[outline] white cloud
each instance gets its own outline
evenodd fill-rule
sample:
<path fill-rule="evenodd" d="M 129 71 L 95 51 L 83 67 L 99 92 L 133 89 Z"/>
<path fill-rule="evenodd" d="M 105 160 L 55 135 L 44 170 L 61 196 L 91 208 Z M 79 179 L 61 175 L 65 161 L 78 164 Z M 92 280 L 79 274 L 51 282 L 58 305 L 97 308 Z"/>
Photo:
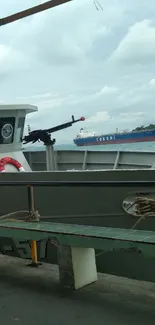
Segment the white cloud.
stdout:
<path fill-rule="evenodd" d="M 97 95 L 110 95 L 117 94 L 118 93 L 118 89 L 115 87 L 104 86 L 98 93 L 97 91 Z"/>
<path fill-rule="evenodd" d="M 144 20 L 136 23 L 129 27 L 128 33 L 125 36 L 121 41 L 119 45 L 112 55 L 112 59 L 116 60 L 120 60 L 127 63 L 136 64 L 134 63 L 142 64 L 150 62 L 150 60 L 154 62 L 155 54 L 155 24 L 152 24 L 152 22 L 148 20 Z"/>
<path fill-rule="evenodd" d="M 21 97 L 20 96 L 18 97 L 16 98 L 22 100 L 28 99 L 30 100 L 33 99 L 37 99 L 48 98 L 52 97 L 52 94 L 50 93 L 45 93 L 41 94 L 36 94 L 31 96 L 27 96 L 23 97 L 25 96 Z"/>
<path fill-rule="evenodd" d="M 138 119 L 138 123 L 140 123 L 141 119 L 142 121 L 143 119 L 144 118 L 146 114 L 143 112 L 134 112 L 132 113 L 120 113 L 120 116 L 121 122 L 129 122 L 127 123 L 132 122 L 136 122 L 134 121 Z"/>
<path fill-rule="evenodd" d="M 155 94 L 154 90 L 155 66 L 155 9 L 154 0 L 148 0 L 147 6 L 145 0 L 138 1 L 130 0 L 100 0 L 103 10 L 96 10 L 93 1 L 87 0 L 75 0 L 67 4 L 17 22 L 1 28 L 0 47 L 0 101 L 7 103 L 27 103 L 39 105 L 39 113 L 29 114 L 27 121 L 35 128 L 46 128 L 69 120 L 73 113 L 77 118 L 83 115 L 89 120 L 84 123 L 99 132 L 106 132 L 113 131 L 117 128 L 134 128 L 138 123 L 145 124 L 154 120 L 154 110 Z M 7 15 L 42 2 L 41 0 L 25 0 L 21 1 L 15 0 L 5 0 L 1 6 L 1 16 Z M 71 128 L 56 134 L 56 138 L 61 142 L 71 141 L 80 128 L 78 123 Z"/>
<path fill-rule="evenodd" d="M 25 56 L 24 53 L 21 52 L 8 46 L 1 44 L 0 45 L 0 75 L 4 73 L 11 73 L 21 69 L 21 65 L 23 70 L 23 71 L 28 67 L 31 62 L 31 61 L 28 56 Z"/>
<path fill-rule="evenodd" d="M 150 87 L 154 89 L 155 87 L 155 79 L 151 79 L 149 82 Z"/>
<path fill-rule="evenodd" d="M 104 111 L 102 112 L 98 112 L 93 116 L 92 116 L 87 119 L 86 120 L 86 124 L 87 122 L 90 123 L 94 123 L 92 124 L 108 121 L 110 119 L 110 115 L 109 115 L 108 111 Z"/>
<path fill-rule="evenodd" d="M 95 11 L 94 4 L 89 1 L 81 2 L 83 1 L 75 1 L 72 3 L 67 3 L 61 7 L 61 6 L 50 11 L 44 12 L 44 14 L 40 14 L 33 17 L 29 23 L 22 23 L 21 29 L 19 30 L 18 35 L 13 35 L 12 44 L 17 47 L 23 49 L 25 53 L 31 53 L 31 57 L 34 57 L 49 65 L 72 65 L 80 62 L 86 59 L 88 53 L 97 39 L 104 39 L 110 32 L 110 27 L 106 27 L 101 19 L 101 15 L 94 15 L 93 19 L 90 18 Z M 86 13 L 87 15 L 87 24 L 86 21 Z M 26 45 L 28 41 L 29 46 Z"/>

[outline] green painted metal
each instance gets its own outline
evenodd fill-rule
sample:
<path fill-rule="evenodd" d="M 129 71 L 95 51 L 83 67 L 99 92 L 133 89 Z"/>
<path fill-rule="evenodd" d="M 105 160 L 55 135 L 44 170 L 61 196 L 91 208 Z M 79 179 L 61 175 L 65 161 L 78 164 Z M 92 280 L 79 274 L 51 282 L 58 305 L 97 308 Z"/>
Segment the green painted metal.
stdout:
<path fill-rule="evenodd" d="M 108 228 L 104 227 L 86 226 L 57 223 L 40 222 L 38 223 L 26 222 L 0 221 L 0 237 L 7 237 L 19 239 L 24 240 L 29 240 L 33 239 L 37 241 L 46 239 L 56 241 L 57 245 L 65 245 L 74 246 L 87 247 L 104 250 L 105 252 L 109 251 L 132 248 L 138 248 L 143 254 L 151 257 L 155 257 L 155 232 L 151 231 L 145 231 L 128 229 Z"/>
<path fill-rule="evenodd" d="M 13 221 L 4 220 L 0 222 L 0 230 L 6 228 L 14 229 L 22 231 L 33 232 L 39 236 L 47 238 L 47 234 L 60 234 L 69 235 L 86 236 L 91 238 L 94 237 L 104 239 L 117 239 L 125 241 L 129 241 L 151 243 L 155 243 L 155 231 L 147 231 L 132 229 L 113 228 L 105 227 L 93 226 L 89 226 L 70 224 L 57 223 L 45 222 L 35 222 Z"/>

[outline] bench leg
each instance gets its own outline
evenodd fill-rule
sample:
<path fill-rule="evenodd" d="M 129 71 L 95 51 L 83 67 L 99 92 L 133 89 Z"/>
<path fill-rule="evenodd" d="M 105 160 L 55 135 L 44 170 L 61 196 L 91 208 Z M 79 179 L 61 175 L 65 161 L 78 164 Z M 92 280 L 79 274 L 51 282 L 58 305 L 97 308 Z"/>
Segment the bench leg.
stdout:
<path fill-rule="evenodd" d="M 67 287 L 74 290 L 81 288 L 87 285 L 96 281 L 97 281 L 97 271 L 96 267 L 95 250 L 91 248 L 84 248 L 65 246 L 60 246 L 58 250 L 58 262 L 59 268 L 60 282 L 63 287 Z"/>

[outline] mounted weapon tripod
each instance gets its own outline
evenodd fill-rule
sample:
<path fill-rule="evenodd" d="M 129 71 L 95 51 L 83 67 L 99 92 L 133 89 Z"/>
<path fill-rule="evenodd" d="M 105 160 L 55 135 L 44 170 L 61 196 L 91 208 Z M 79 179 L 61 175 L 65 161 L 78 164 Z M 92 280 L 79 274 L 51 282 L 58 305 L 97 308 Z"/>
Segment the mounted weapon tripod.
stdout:
<path fill-rule="evenodd" d="M 82 117 L 79 119 L 75 120 L 73 114 L 72 116 L 72 120 L 66 123 L 64 123 L 48 129 L 40 129 L 32 131 L 31 132 L 29 127 L 29 134 L 22 139 L 23 143 L 26 144 L 31 142 L 33 143 L 40 142 L 41 140 L 46 147 L 46 159 L 47 171 L 50 171 L 55 170 L 54 150 L 54 145 L 56 141 L 56 139 L 51 139 L 51 133 L 59 131 L 67 128 L 72 126 L 75 123 L 82 121 L 86 120 L 84 119 L 86 118 Z"/>

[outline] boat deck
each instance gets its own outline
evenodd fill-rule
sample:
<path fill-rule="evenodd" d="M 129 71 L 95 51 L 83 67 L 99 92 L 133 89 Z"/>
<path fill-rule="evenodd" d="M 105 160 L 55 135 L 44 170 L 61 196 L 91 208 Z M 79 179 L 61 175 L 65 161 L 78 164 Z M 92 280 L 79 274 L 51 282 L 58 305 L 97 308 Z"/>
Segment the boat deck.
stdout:
<path fill-rule="evenodd" d="M 58 282 L 58 276 L 57 267 L 45 264 L 38 269 L 30 268 L 25 266 L 26 261 L 19 259 L 15 259 L 8 257 L 0 256 L 0 301 L 1 323 L 7 325 L 17 324 L 22 325 L 32 324 L 41 325 L 73 325 L 71 324 L 80 325 L 103 325 L 103 323 L 110 325 L 131 325 L 154 325 L 155 313 L 154 307 L 155 301 L 155 285 L 147 282 L 139 282 L 134 280 L 130 280 L 107 275 L 99 275 L 99 281 L 92 285 L 78 291 L 70 293 L 60 290 Z"/>

